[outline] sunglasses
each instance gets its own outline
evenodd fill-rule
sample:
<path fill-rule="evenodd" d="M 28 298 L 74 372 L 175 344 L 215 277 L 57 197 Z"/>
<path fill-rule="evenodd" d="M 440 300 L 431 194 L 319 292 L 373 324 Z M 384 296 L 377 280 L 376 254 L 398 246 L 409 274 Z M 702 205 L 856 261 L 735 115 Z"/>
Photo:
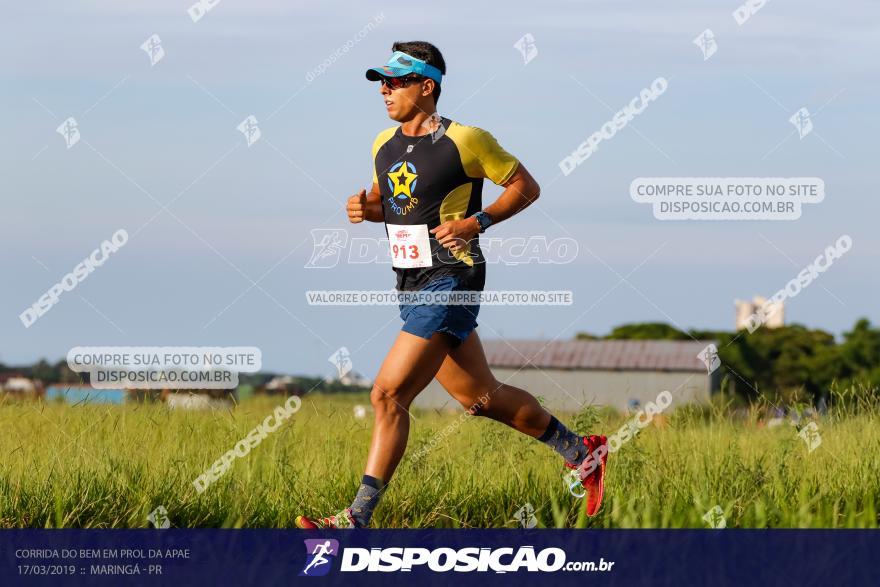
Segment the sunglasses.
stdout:
<path fill-rule="evenodd" d="M 420 81 L 424 78 L 417 76 L 389 77 L 383 77 L 379 80 L 381 84 L 386 86 L 392 90 L 399 89 L 407 86 L 412 81 Z"/>

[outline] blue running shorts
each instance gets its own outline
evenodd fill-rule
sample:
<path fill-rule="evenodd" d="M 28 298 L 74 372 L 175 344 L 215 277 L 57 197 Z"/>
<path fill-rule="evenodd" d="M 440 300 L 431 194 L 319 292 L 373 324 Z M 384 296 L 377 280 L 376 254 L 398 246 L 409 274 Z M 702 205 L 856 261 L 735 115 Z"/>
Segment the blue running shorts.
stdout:
<path fill-rule="evenodd" d="M 404 323 L 402 327 L 403 331 L 429 340 L 436 331 L 452 335 L 455 339 L 454 346 L 461 344 L 477 326 L 476 318 L 480 310 L 480 305 L 404 304 L 400 304 L 400 316 Z M 418 291 L 447 292 L 460 291 L 460 281 L 458 277 L 452 276 L 445 276 L 430 282 Z"/>

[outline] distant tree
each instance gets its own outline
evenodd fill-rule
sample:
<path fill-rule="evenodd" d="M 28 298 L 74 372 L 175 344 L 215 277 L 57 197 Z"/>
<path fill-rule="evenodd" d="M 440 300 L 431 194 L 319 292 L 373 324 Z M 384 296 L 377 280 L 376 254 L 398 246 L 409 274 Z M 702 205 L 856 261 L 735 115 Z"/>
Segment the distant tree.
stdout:
<path fill-rule="evenodd" d="M 690 338 L 698 340 L 714 340 L 729 339 L 736 334 L 729 331 L 710 330 L 691 329 L 687 330 Z"/>
<path fill-rule="evenodd" d="M 65 384 L 81 384 L 84 380 L 81 374 L 70 369 L 70 368 L 65 360 L 60 360 L 54 365 L 54 370 L 57 375 L 57 382 Z"/>
<path fill-rule="evenodd" d="M 661 340 L 685 340 L 690 339 L 688 334 L 664 323 L 636 323 L 619 326 L 613 329 L 610 334 L 604 337 L 606 339 Z"/>
<path fill-rule="evenodd" d="M 31 375 L 33 378 L 41 381 L 45 384 L 55 383 L 59 380 L 58 371 L 44 359 L 40 359 L 37 363 L 32 366 L 31 371 Z"/>
<path fill-rule="evenodd" d="M 791 397 L 793 392 L 800 391 L 809 399 L 815 400 L 826 393 L 832 382 L 843 374 L 839 351 L 831 334 L 817 329 L 811 330 L 801 325 L 792 325 L 773 329 L 761 328 L 750 334 L 746 331 L 731 333 L 718 338 L 719 356 L 731 374 L 737 391 L 752 399 L 763 396 L 771 401 L 778 401 L 782 396 Z"/>
<path fill-rule="evenodd" d="M 840 346 L 839 357 L 846 371 L 845 376 L 848 384 L 858 381 L 874 388 L 880 387 L 880 329 L 872 328 L 870 321 L 862 317 L 854 326 L 852 330 L 843 334 L 844 341 Z"/>

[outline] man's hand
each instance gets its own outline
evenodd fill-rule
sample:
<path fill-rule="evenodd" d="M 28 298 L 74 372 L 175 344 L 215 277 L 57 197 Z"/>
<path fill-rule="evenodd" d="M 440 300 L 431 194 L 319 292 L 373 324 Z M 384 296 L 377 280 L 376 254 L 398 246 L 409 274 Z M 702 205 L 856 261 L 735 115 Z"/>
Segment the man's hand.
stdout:
<path fill-rule="evenodd" d="M 474 216 L 467 219 L 448 221 L 431 230 L 430 231 L 441 245 L 453 252 L 465 250 L 469 241 L 473 239 L 479 232 L 479 224 Z"/>
<path fill-rule="evenodd" d="M 347 210 L 349 221 L 352 223 L 359 223 L 364 221 L 366 213 L 367 202 L 366 189 L 361 189 L 359 193 L 350 197 L 347 203 Z"/>

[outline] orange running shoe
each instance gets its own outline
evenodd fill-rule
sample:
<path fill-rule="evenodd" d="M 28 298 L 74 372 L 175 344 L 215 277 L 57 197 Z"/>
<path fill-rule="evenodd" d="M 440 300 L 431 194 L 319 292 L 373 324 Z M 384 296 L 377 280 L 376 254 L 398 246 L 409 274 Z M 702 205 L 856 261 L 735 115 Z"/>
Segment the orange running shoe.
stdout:
<path fill-rule="evenodd" d="M 302 515 L 296 517 L 295 522 L 297 527 L 303 529 L 340 529 L 355 528 L 359 527 L 352 515 L 350 507 L 346 509 L 336 515 L 312 520 L 312 519 Z"/>
<path fill-rule="evenodd" d="M 565 462 L 565 466 L 570 469 L 577 469 L 583 486 L 586 491 L 585 508 L 587 515 L 591 517 L 596 515 L 602 504 L 604 493 L 604 481 L 608 449 L 607 438 L 603 435 L 591 435 L 582 438 L 588 452 L 587 457 L 576 467 Z"/>

